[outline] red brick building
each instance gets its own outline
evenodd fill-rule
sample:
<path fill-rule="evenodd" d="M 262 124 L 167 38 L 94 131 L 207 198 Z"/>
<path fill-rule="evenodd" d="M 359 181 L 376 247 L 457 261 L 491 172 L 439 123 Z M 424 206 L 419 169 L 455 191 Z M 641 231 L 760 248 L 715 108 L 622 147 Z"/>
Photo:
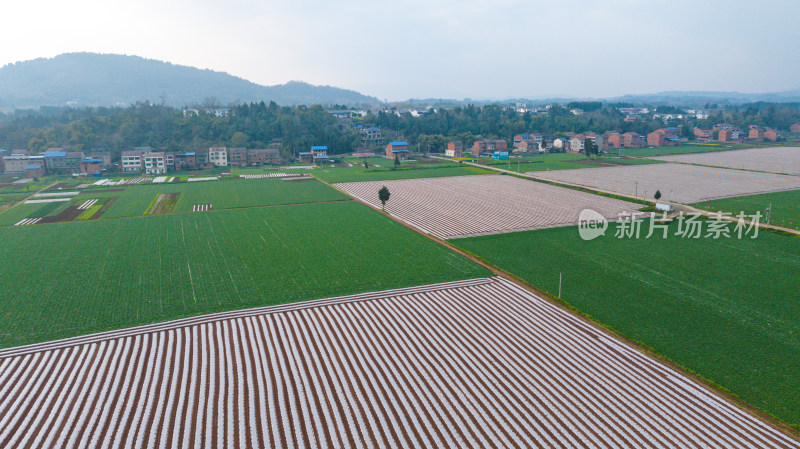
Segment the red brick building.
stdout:
<path fill-rule="evenodd" d="M 462 141 L 458 140 L 456 141 L 452 141 L 448 142 L 447 147 L 445 154 L 449 157 L 461 157 L 463 153 L 464 146 Z"/>
<path fill-rule="evenodd" d="M 407 159 L 409 152 L 408 143 L 404 141 L 394 141 L 387 144 L 385 151 L 385 156 L 390 159 L 395 159 L 395 157 L 401 160 Z"/>
<path fill-rule="evenodd" d="M 539 152 L 539 144 L 534 140 L 526 140 L 519 143 L 517 147 L 517 151 L 525 153 L 530 153 Z"/>
<path fill-rule="evenodd" d="M 776 141 L 780 136 L 780 135 L 776 130 L 772 129 L 767 129 L 764 133 L 764 139 L 767 140 L 772 141 Z"/>
<path fill-rule="evenodd" d="M 710 130 L 704 130 L 696 127 L 693 131 L 693 134 L 695 138 L 698 142 L 706 142 L 712 140 L 712 131 Z"/>
<path fill-rule="evenodd" d="M 235 167 L 243 167 L 248 165 L 247 158 L 247 150 L 244 148 L 229 148 L 228 151 L 228 162 L 230 166 Z"/>
<path fill-rule="evenodd" d="M 507 142 L 502 139 L 494 140 L 486 139 L 474 141 L 472 153 L 473 152 L 474 155 L 478 155 L 484 152 L 491 152 L 496 151 L 507 150 Z"/>
<path fill-rule="evenodd" d="M 643 148 L 645 145 L 646 137 L 634 132 L 627 132 L 623 134 L 623 143 L 624 147 L 629 148 Z"/>
<path fill-rule="evenodd" d="M 664 146 L 666 141 L 666 137 L 665 133 L 663 129 L 659 129 L 648 134 L 647 137 L 647 145 L 652 146 Z"/>
<path fill-rule="evenodd" d="M 752 140 L 762 141 L 764 138 L 764 129 L 763 129 L 756 126 L 752 125 L 749 127 L 748 138 Z"/>
<path fill-rule="evenodd" d="M 247 159 L 248 165 L 267 165 L 265 164 L 278 165 L 280 162 L 280 151 L 276 148 L 269 148 L 267 149 L 251 149 L 247 150 Z"/>
<path fill-rule="evenodd" d="M 614 132 L 607 134 L 607 146 L 610 148 L 621 148 L 624 144 L 624 138 L 621 134 Z"/>
<path fill-rule="evenodd" d="M 800 133 L 800 121 L 799 123 L 795 123 L 790 125 L 790 132 L 795 133 Z"/>

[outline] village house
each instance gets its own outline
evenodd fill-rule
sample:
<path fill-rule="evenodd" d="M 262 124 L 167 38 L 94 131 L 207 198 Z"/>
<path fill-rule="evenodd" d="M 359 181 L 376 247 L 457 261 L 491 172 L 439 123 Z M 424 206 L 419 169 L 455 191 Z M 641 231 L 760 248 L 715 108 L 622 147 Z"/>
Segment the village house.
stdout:
<path fill-rule="evenodd" d="M 276 148 L 269 148 L 265 149 L 251 149 L 247 150 L 247 159 L 248 165 L 254 166 L 255 165 L 264 165 L 268 164 L 273 165 L 278 165 L 280 162 L 280 150 Z"/>
<path fill-rule="evenodd" d="M 582 134 L 577 134 L 572 136 L 570 140 L 570 149 L 567 151 L 574 153 L 581 153 L 585 151 L 585 144 L 586 136 Z"/>
<path fill-rule="evenodd" d="M 694 136 L 696 141 L 701 142 L 707 142 L 713 140 L 713 135 L 711 130 L 705 130 L 695 127 L 693 131 Z"/>
<path fill-rule="evenodd" d="M 764 140 L 772 141 L 776 141 L 781 137 L 780 133 L 776 130 L 771 128 L 767 128 L 764 132 L 763 134 Z"/>
<path fill-rule="evenodd" d="M 800 122 L 796 123 L 794 123 L 790 125 L 790 132 L 793 133 L 800 133 Z"/>
<path fill-rule="evenodd" d="M 377 127 L 372 126 L 360 130 L 360 135 L 362 146 L 367 147 L 374 147 L 378 146 L 382 143 L 383 139 L 381 129 Z"/>
<path fill-rule="evenodd" d="M 209 162 L 215 166 L 219 167 L 228 166 L 228 151 L 226 147 L 211 147 L 208 151 Z"/>
<path fill-rule="evenodd" d="M 663 129 L 659 129 L 652 132 L 647 135 L 647 146 L 664 146 L 666 142 L 666 137 L 665 133 Z"/>
<path fill-rule="evenodd" d="M 754 141 L 764 141 L 764 129 L 759 127 L 756 125 L 750 125 L 748 132 L 748 139 Z"/>
<path fill-rule="evenodd" d="M 150 152 L 144 154 L 141 158 L 143 162 L 145 173 L 149 175 L 158 175 L 165 174 L 167 171 L 165 159 L 165 156 L 163 152 Z"/>
<path fill-rule="evenodd" d="M 447 147 L 445 151 L 445 155 L 449 157 L 455 157 L 453 158 L 461 157 L 463 153 L 464 146 L 462 141 L 458 140 L 448 142 Z"/>
<path fill-rule="evenodd" d="M 627 132 L 623 134 L 623 146 L 627 148 L 644 148 L 646 141 L 646 136 L 643 136 L 635 132 Z"/>
<path fill-rule="evenodd" d="M 86 158 L 80 162 L 80 172 L 83 173 L 92 175 L 93 174 L 99 174 L 102 172 L 104 165 L 104 160 L 101 158 Z"/>
<path fill-rule="evenodd" d="M 588 131 L 583 133 L 583 135 L 594 143 L 599 151 L 604 150 L 605 148 L 605 143 L 603 135 L 600 135 L 590 131 Z"/>
<path fill-rule="evenodd" d="M 483 153 L 492 153 L 499 150 L 507 150 L 507 142 L 502 139 L 483 139 L 475 141 L 473 145 L 472 154 L 476 155 L 480 155 Z"/>
<path fill-rule="evenodd" d="M 244 167 L 248 165 L 247 150 L 244 148 L 230 148 L 228 151 L 228 162 L 230 166 L 235 167 Z"/>
<path fill-rule="evenodd" d="M 7 173 L 23 173 L 28 165 L 32 165 L 28 155 L 19 155 L 11 154 L 11 155 L 3 157 L 4 171 Z"/>
<path fill-rule="evenodd" d="M 311 158 L 313 163 L 317 163 L 319 161 L 325 162 L 329 159 L 327 153 L 328 149 L 327 146 L 311 146 Z"/>
<path fill-rule="evenodd" d="M 519 143 L 517 147 L 517 152 L 527 153 L 544 152 L 544 148 L 540 147 L 540 144 L 535 142 L 535 140 L 527 140 Z"/>
<path fill-rule="evenodd" d="M 567 152 L 571 152 L 571 142 L 570 138 L 564 137 L 554 138 L 552 145 L 554 149 L 561 151 Z"/>
<path fill-rule="evenodd" d="M 52 148 L 44 153 L 44 163 L 45 171 L 49 174 L 68 174 L 80 172 L 80 163 L 84 158 L 84 153 L 80 152 L 66 152 L 59 148 Z"/>
<path fill-rule="evenodd" d="M 665 146 L 677 145 L 680 141 L 677 135 L 677 129 L 673 127 L 663 128 L 655 130 L 647 135 L 647 145 L 652 146 Z"/>
<path fill-rule="evenodd" d="M 720 129 L 718 135 L 717 140 L 721 142 L 738 142 L 741 137 L 741 133 L 739 129 L 733 128 L 723 128 L 725 129 Z"/>
<path fill-rule="evenodd" d="M 512 143 L 513 148 L 517 149 L 518 148 L 520 143 L 529 141 L 534 140 L 534 138 L 531 134 L 525 133 L 514 135 Z"/>
<path fill-rule="evenodd" d="M 608 148 L 620 148 L 624 146 L 624 139 L 623 135 L 622 135 L 617 132 L 609 132 L 606 136 L 606 140 Z"/>
<path fill-rule="evenodd" d="M 396 157 L 401 160 L 407 159 L 409 154 L 408 143 L 404 141 L 394 141 L 386 145 L 385 151 L 385 156 L 388 158 L 393 159 Z"/>
<path fill-rule="evenodd" d="M 24 171 L 25 177 L 30 178 L 36 178 L 46 175 L 45 168 L 42 164 L 31 164 L 26 166 Z"/>

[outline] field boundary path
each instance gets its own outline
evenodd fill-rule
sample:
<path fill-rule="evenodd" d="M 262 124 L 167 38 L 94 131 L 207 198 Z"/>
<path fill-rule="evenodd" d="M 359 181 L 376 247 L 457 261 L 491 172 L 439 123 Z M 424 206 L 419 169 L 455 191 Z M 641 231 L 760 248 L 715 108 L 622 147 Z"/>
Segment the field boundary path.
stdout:
<path fill-rule="evenodd" d="M 800 449 L 800 441 L 721 397 L 685 375 L 611 338 L 608 334 L 507 279 L 493 277 L 312 301 L 172 322 L 127 333 L 119 332 L 80 342 L 71 339 L 34 351 L 0 354 L 0 447 L 306 447 L 310 448 L 429 447 L 458 448 L 499 447 L 574 447 L 579 448 L 676 447 Z"/>

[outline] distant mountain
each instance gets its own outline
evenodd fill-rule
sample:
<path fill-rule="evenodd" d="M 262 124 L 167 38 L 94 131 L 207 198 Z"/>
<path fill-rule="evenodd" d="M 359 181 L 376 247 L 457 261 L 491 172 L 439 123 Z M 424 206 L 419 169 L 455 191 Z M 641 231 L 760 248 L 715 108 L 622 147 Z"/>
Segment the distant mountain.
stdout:
<path fill-rule="evenodd" d="M 719 92 L 715 91 L 670 91 L 651 94 L 629 95 L 608 99 L 610 101 L 656 104 L 661 103 L 673 105 L 695 105 L 700 106 L 706 103 L 727 104 L 739 104 L 763 101 L 768 102 L 800 102 L 800 89 L 781 92 L 762 93 Z"/>
<path fill-rule="evenodd" d="M 283 85 L 263 86 L 226 73 L 173 64 L 134 56 L 88 53 L 69 53 L 50 58 L 43 58 L 6 65 L 0 69 L 0 108 L 18 108 L 48 106 L 110 106 L 146 101 L 180 107 L 213 99 L 220 104 L 260 101 L 274 101 L 280 105 L 315 104 L 373 105 L 381 102 L 377 98 L 366 96 L 354 91 L 327 86 L 316 86 L 302 82 L 293 81 Z"/>

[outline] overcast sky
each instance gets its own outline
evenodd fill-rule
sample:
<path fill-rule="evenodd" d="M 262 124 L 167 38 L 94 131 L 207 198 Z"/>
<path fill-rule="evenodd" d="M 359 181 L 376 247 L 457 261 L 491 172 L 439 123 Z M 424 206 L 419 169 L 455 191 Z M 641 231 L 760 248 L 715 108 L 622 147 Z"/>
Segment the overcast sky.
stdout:
<path fill-rule="evenodd" d="M 800 88 L 800 0 L 773 0 L 768 2 L 681 0 L 528 0 L 444 0 L 368 1 L 364 0 L 294 1 L 204 0 L 99 0 L 45 1 L 4 1 L 0 41 L 0 65 L 76 51 L 127 54 L 227 72 L 267 86 L 297 80 L 348 88 L 389 100 L 432 97 L 477 99 L 558 95 L 585 97 L 601 97 L 672 90 L 735 90 L 743 92 L 770 92 Z"/>

